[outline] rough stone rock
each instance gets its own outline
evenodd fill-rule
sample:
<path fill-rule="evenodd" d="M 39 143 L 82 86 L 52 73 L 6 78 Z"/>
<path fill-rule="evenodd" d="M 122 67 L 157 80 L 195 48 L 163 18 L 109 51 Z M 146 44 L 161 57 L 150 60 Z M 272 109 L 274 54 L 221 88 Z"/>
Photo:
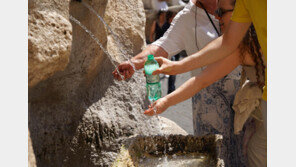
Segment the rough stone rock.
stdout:
<path fill-rule="evenodd" d="M 113 64 L 125 61 L 123 54 L 130 57 L 137 54 L 145 45 L 145 38 L 144 34 L 145 20 L 143 5 L 141 0 L 132 1 L 126 0 L 86 0 L 82 2 L 90 5 L 99 15 L 103 17 L 119 39 L 115 39 L 94 13 L 87 9 L 83 4 L 76 1 L 52 0 L 45 1 L 39 0 L 29 0 L 29 15 L 31 15 L 32 23 L 41 21 L 34 15 L 39 14 L 43 17 L 51 17 L 44 14 L 60 15 L 68 21 L 69 15 L 73 16 L 89 29 L 102 45 L 112 55 L 110 60 L 95 41 L 79 26 L 71 20 L 72 29 L 71 53 L 68 64 L 64 70 L 52 73 L 34 86 L 29 87 L 29 129 L 37 166 L 109 166 L 114 160 L 124 139 L 134 135 L 143 135 L 164 134 L 159 127 L 159 121 L 154 117 L 147 117 L 142 113 L 147 106 L 145 99 L 145 82 L 142 71 L 137 71 L 131 80 L 119 82 L 113 79 L 112 72 L 115 68 Z M 35 28 L 46 34 L 60 31 L 53 28 L 45 27 L 41 25 Z M 57 49 L 66 48 L 63 42 L 67 36 L 63 34 L 57 38 Z M 35 48 L 30 54 L 36 55 L 40 53 L 40 57 L 47 56 Z M 118 46 L 117 41 L 123 43 Z M 68 31 L 66 34 L 71 35 Z"/>
<path fill-rule="evenodd" d="M 30 133 L 28 130 L 28 166 L 31 167 L 36 167 L 36 160 L 33 149 L 32 142 L 30 135 Z"/>
<path fill-rule="evenodd" d="M 151 9 L 152 7 L 152 5 L 151 0 L 142 0 L 143 4 L 144 4 L 144 8 L 147 9 Z"/>
<path fill-rule="evenodd" d="M 125 51 L 129 51 L 126 56 L 135 56 L 135 53 L 139 53 L 145 46 L 145 34 L 143 33 L 145 30 L 145 14 L 142 2 L 138 0 L 136 1 L 118 1 L 114 3 L 113 1 L 108 1 L 106 8 L 105 17 L 106 23 L 107 21 L 109 25 L 116 33 L 116 38 L 108 32 L 108 44 L 107 42 L 108 49 L 112 55 L 115 55 L 115 60 L 119 62 L 124 60 L 123 56 L 124 50 L 123 53 L 112 48 L 129 48 Z M 130 40 L 124 40 L 128 38 Z"/>
<path fill-rule="evenodd" d="M 179 126 L 173 121 L 164 117 L 159 116 L 161 127 L 163 131 L 164 134 L 166 135 L 173 134 L 188 135 L 188 133 L 183 129 Z"/>
<path fill-rule="evenodd" d="M 64 70 L 68 63 L 71 49 L 72 35 L 72 27 L 69 21 L 65 17 L 58 13 L 54 11 L 43 11 L 32 11 L 29 13 L 28 20 L 28 64 L 29 86 L 31 87 L 53 75 L 55 72 L 59 71 Z"/>

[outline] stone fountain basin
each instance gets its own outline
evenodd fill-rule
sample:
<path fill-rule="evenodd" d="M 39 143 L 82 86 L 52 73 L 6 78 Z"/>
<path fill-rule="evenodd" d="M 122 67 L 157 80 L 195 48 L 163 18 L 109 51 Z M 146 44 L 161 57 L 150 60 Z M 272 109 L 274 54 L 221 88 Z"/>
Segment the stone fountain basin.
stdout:
<path fill-rule="evenodd" d="M 194 157 L 202 157 L 203 163 L 199 166 L 216 167 L 224 167 L 224 163 L 220 156 L 220 148 L 222 140 L 222 135 L 208 135 L 199 137 L 191 135 L 173 135 L 163 136 L 157 135 L 159 136 L 137 136 L 129 139 L 125 141 L 125 144 L 121 148 L 120 152 L 117 157 L 113 164 L 113 167 L 127 167 L 156 166 L 160 166 L 154 162 L 161 161 L 164 159 L 169 160 L 167 164 L 161 166 L 178 166 L 176 161 L 181 161 L 185 159 L 189 162 L 188 160 L 192 161 Z M 179 166 L 198 166 L 200 165 L 185 165 Z"/>

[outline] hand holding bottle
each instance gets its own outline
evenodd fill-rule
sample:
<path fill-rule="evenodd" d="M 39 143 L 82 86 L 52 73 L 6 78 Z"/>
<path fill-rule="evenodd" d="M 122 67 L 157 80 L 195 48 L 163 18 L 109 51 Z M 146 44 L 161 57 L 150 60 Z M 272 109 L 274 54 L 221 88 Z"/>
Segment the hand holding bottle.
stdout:
<path fill-rule="evenodd" d="M 179 74 L 178 71 L 178 67 L 179 67 L 177 63 L 178 62 L 172 61 L 171 61 L 168 59 L 161 57 L 155 57 L 155 60 L 159 63 L 160 67 L 160 68 L 156 70 L 151 74 L 156 75 L 163 73 L 161 74 L 174 75 Z"/>

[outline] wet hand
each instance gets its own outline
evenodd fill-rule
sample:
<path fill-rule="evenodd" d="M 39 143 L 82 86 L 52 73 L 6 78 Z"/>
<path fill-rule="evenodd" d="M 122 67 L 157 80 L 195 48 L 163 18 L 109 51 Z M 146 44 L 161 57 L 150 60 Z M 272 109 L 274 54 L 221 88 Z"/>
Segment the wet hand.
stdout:
<path fill-rule="evenodd" d="M 152 116 L 157 114 L 161 114 L 163 112 L 169 107 L 168 102 L 166 98 L 167 97 L 164 97 L 159 99 L 149 106 L 149 107 L 144 113 L 145 115 Z"/>
<path fill-rule="evenodd" d="M 171 61 L 168 59 L 161 57 L 155 57 L 155 60 L 159 63 L 160 67 L 160 68 L 156 70 L 151 74 L 155 75 L 160 74 L 174 75 L 178 74 L 177 67 L 176 69 L 177 65 L 176 62 Z"/>
<path fill-rule="evenodd" d="M 118 65 L 118 71 L 115 69 L 112 73 L 114 77 L 115 78 L 120 81 L 122 80 L 121 76 L 119 75 L 121 74 L 124 80 L 131 78 L 135 71 L 134 70 L 131 64 L 127 61 L 125 62 L 124 62 Z M 119 70 L 119 74 L 118 72 Z"/>

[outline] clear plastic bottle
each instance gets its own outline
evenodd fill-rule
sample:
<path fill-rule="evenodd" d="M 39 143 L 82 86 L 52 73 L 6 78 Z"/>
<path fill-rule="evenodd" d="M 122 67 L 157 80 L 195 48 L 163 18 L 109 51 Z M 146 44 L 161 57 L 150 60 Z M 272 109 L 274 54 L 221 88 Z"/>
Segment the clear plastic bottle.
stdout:
<path fill-rule="evenodd" d="M 148 58 L 146 62 L 145 63 L 144 68 L 146 76 L 146 81 L 147 95 L 150 102 L 153 102 L 161 98 L 161 86 L 160 79 L 159 75 L 152 75 L 152 74 L 155 70 L 159 68 L 159 65 L 157 61 L 155 60 L 153 55 L 148 55 Z"/>

